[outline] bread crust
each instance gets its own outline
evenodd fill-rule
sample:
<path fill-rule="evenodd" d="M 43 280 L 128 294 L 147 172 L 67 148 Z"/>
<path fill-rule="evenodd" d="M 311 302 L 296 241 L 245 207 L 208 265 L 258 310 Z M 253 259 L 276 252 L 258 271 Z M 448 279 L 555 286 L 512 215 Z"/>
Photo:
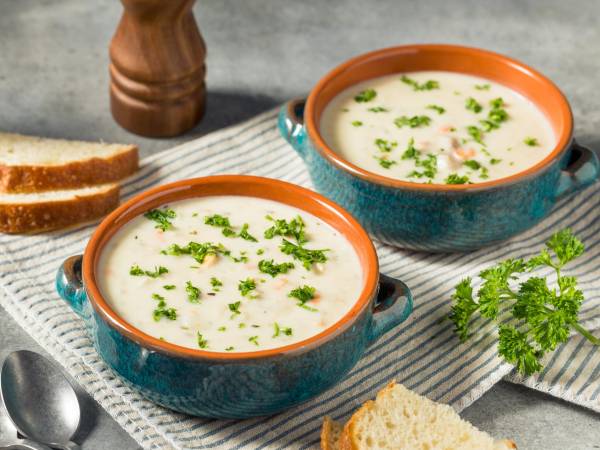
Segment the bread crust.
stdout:
<path fill-rule="evenodd" d="M 136 172 L 138 168 L 138 148 L 133 145 L 123 146 L 123 150 L 116 154 L 107 158 L 92 157 L 92 158 L 60 165 L 8 165 L 0 164 L 0 192 L 9 193 L 29 193 L 59 190 L 77 189 L 86 186 L 105 184 L 115 182 Z"/>
<path fill-rule="evenodd" d="M 65 200 L 34 203 L 12 203 L 0 204 L 0 232 L 13 234 L 24 233 L 31 233 L 56 229 L 100 218 L 108 213 L 119 205 L 119 185 L 115 184 L 109 188 L 96 194 L 77 197 Z"/>
<path fill-rule="evenodd" d="M 337 425 L 329 416 L 325 416 L 322 427 L 320 437 L 320 444 L 322 450 L 336 450 L 331 444 L 332 440 L 333 428 Z"/>

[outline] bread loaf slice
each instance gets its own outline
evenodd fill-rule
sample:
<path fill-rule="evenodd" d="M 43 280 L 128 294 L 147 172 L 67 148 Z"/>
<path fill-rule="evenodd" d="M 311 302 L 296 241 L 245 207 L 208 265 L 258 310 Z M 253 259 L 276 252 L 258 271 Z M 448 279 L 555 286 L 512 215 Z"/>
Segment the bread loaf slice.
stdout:
<path fill-rule="evenodd" d="M 515 443 L 508 440 L 497 441 L 461 418 L 450 406 L 434 402 L 409 390 L 403 386 L 393 382 L 377 394 L 376 401 L 368 401 L 353 415 L 344 427 L 339 443 L 340 450 L 448 450 L 509 450 L 516 449 Z"/>
<path fill-rule="evenodd" d="M 93 220 L 103 216 L 119 205 L 119 187 L 116 183 L 70 190 L 52 191 L 29 194 L 14 194 L 0 193 L 0 232 L 9 233 L 25 233 L 42 231 L 66 227 L 72 225 Z"/>
<path fill-rule="evenodd" d="M 135 172 L 138 167 L 138 151 L 136 146 L 130 145 L 100 143 L 51 139 L 7 133 L 0 133 L 0 192 L 11 193 L 27 193 L 54 190 L 76 189 L 86 186 L 105 184 L 115 182 Z"/>
<path fill-rule="evenodd" d="M 343 424 L 333 420 L 326 416 L 324 419 L 320 437 L 321 439 L 321 450 L 339 450 L 339 442 L 341 434 L 343 430 Z"/>

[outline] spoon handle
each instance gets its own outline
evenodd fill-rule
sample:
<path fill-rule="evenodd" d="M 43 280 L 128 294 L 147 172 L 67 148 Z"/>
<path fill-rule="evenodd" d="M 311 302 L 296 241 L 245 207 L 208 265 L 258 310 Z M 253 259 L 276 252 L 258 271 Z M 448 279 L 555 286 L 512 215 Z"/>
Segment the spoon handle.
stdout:
<path fill-rule="evenodd" d="M 17 442 L 18 443 L 11 444 L 7 446 L 0 446 L 0 450 L 20 450 L 24 449 L 29 450 L 52 450 L 47 446 L 28 439 L 24 439 Z"/>

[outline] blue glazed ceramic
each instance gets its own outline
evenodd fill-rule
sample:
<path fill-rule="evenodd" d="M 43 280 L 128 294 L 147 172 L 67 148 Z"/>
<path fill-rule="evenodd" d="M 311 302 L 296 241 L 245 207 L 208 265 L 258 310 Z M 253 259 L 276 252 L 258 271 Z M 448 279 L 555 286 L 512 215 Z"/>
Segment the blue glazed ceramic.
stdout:
<path fill-rule="evenodd" d="M 412 310 L 412 299 L 409 289 L 401 282 L 378 273 L 377 256 L 367 234 L 347 212 L 318 194 L 284 182 L 264 178 L 243 176 L 216 176 L 182 181 L 150 190 L 126 202 L 103 221 L 93 235 L 83 255 L 69 257 L 57 271 L 56 286 L 59 293 L 84 320 L 97 352 L 111 369 L 126 383 L 154 402 L 183 413 L 212 418 L 243 418 L 273 414 L 305 401 L 336 385 L 358 361 L 367 347 L 385 333 L 405 320 Z M 146 335 L 120 318 L 103 299 L 95 279 L 96 265 L 103 248 L 113 234 L 126 222 L 148 210 L 173 201 L 200 196 L 226 194 L 256 196 L 286 203 L 316 215 L 339 230 L 354 245 L 364 270 L 364 285 L 355 305 L 348 314 L 334 325 L 318 335 L 299 343 L 275 349 L 244 353 L 219 353 L 181 347 Z"/>
<path fill-rule="evenodd" d="M 519 62 L 497 54 L 473 48 L 444 45 L 415 45 L 385 49 L 362 55 L 343 64 L 324 77 L 311 92 L 307 100 L 291 100 L 280 112 L 278 125 L 281 133 L 304 160 L 316 189 L 352 213 L 372 236 L 386 243 L 407 248 L 437 252 L 469 251 L 505 240 L 535 225 L 548 215 L 558 200 L 584 188 L 597 180 L 600 174 L 600 165 L 596 153 L 577 144 L 572 137 L 573 123 L 569 104 L 558 88 L 541 74 Z M 542 110 L 551 122 L 557 137 L 557 146 L 547 158 L 535 166 L 510 177 L 472 185 L 428 185 L 396 180 L 368 172 L 344 160 L 325 144 L 318 131 L 321 112 L 330 100 L 347 87 L 370 78 L 415 70 L 441 70 L 462 72 L 490 79 L 507 86 L 529 98 Z"/>

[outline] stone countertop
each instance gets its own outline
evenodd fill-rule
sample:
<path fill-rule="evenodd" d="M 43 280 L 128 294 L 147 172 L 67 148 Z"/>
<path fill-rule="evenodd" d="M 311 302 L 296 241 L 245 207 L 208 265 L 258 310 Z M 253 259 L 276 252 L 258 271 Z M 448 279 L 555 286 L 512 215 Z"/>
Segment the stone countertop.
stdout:
<path fill-rule="evenodd" d="M 600 70 L 600 29 L 597 25 L 600 2 L 589 0 L 455 0 L 423 0 L 419 2 L 339 0 L 294 2 L 289 0 L 269 0 L 197 2 L 195 13 L 208 48 L 208 112 L 200 125 L 183 137 L 149 140 L 126 132 L 113 122 L 108 107 L 107 46 L 121 14 L 121 5 L 115 0 L 80 1 L 4 0 L 0 10 L 0 130 L 56 137 L 136 143 L 144 156 L 251 117 L 296 96 L 305 95 L 324 73 L 347 58 L 376 48 L 414 42 L 455 43 L 482 47 L 510 55 L 534 66 L 554 80 L 572 102 L 578 141 L 595 148 L 600 148 L 600 135 L 593 126 L 600 123 L 600 92 L 597 81 Z M 463 417 L 496 436 L 514 438 L 522 449 L 600 449 L 600 416 L 530 389 L 501 382 L 465 411 Z M 82 434 L 85 440 L 82 449 L 132 449 L 138 446 L 94 401 L 87 397 Z M 15 349 L 43 350 L 0 308 L 0 359 Z M 15 434 L 2 410 L 0 414 L 0 443 L 12 438 Z"/>

